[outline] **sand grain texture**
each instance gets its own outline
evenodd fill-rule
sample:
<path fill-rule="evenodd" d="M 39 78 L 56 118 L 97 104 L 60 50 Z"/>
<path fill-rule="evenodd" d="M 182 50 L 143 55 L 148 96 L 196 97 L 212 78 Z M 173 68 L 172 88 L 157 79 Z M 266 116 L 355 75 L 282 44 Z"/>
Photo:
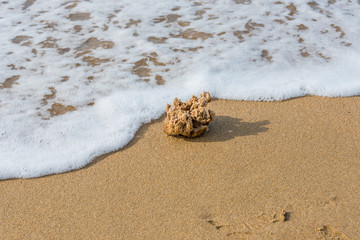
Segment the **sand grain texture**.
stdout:
<path fill-rule="evenodd" d="M 190 140 L 180 137 L 170 137 L 162 132 L 162 118 L 142 127 L 129 145 L 120 151 L 99 158 L 87 167 L 77 171 L 34 179 L 0 181 L 0 239 L 242 239 L 360 239 L 360 139 L 359 135 L 360 97 L 340 98 L 306 97 L 281 102 L 250 102 L 217 100 L 208 105 L 218 114 L 209 130 L 202 137 Z"/>

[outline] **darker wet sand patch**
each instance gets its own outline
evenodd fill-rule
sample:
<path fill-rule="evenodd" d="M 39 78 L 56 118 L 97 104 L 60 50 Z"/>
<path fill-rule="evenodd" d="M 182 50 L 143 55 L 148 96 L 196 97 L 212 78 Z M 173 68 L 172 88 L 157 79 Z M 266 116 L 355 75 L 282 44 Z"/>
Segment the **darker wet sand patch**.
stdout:
<path fill-rule="evenodd" d="M 76 48 L 75 49 L 75 50 L 80 51 L 84 51 L 96 49 L 96 48 L 101 47 L 105 49 L 110 49 L 114 47 L 114 42 L 110 41 L 101 41 L 96 38 L 93 37 L 86 40 L 86 41 Z"/>
<path fill-rule="evenodd" d="M 195 40 L 200 39 L 205 40 L 209 38 L 212 38 L 213 36 L 212 34 L 203 32 L 200 32 L 192 28 L 190 28 L 183 31 L 181 31 L 178 35 L 172 34 L 169 35 L 175 38 L 183 38 L 189 40 Z"/>
<path fill-rule="evenodd" d="M 26 0 L 23 5 L 22 11 L 23 10 L 25 10 L 33 5 L 36 0 Z"/>
<path fill-rule="evenodd" d="M 101 59 L 103 58 L 98 58 L 90 56 L 86 56 L 84 57 L 83 57 L 82 61 L 87 63 L 89 65 L 93 67 L 95 66 L 99 66 L 101 64 L 105 63 L 110 62 L 110 59 L 109 58 Z"/>
<path fill-rule="evenodd" d="M 297 26 L 297 30 L 302 31 L 310 29 L 309 28 L 303 24 L 298 24 L 300 25 L 295 25 Z"/>
<path fill-rule="evenodd" d="M 137 26 L 140 22 L 141 24 L 141 20 L 138 20 L 130 19 L 128 23 L 126 23 L 125 28 L 128 28 L 134 25 L 135 26 Z"/>
<path fill-rule="evenodd" d="M 264 27 L 264 24 L 255 22 L 251 19 L 247 22 L 246 22 L 245 26 L 244 26 L 246 30 L 242 30 L 234 31 L 233 34 L 235 36 L 241 41 L 239 42 L 244 42 L 245 40 L 244 34 L 245 35 L 249 37 L 251 37 L 254 35 L 253 31 L 257 30 Z"/>
<path fill-rule="evenodd" d="M 176 20 L 181 17 L 181 15 L 175 14 L 171 14 L 164 16 L 160 16 L 156 18 L 153 19 L 154 24 L 155 23 L 159 23 L 167 21 L 166 22 L 166 23 L 170 23 L 178 21 Z"/>
<path fill-rule="evenodd" d="M 76 31 L 74 32 L 80 32 L 82 30 L 82 26 L 80 25 L 76 25 L 72 28 Z"/>
<path fill-rule="evenodd" d="M 91 13 L 83 12 L 76 12 L 78 13 L 70 14 L 69 14 L 68 18 L 72 21 L 82 21 L 87 20 L 91 18 Z"/>
<path fill-rule="evenodd" d="M 14 84 L 18 84 L 17 81 L 20 77 L 20 75 L 14 75 L 14 76 L 7 78 L 0 86 L 0 90 L 6 88 L 11 88 Z"/>
<path fill-rule="evenodd" d="M 340 34 L 339 38 L 343 38 L 345 36 L 345 32 L 341 29 L 341 27 L 334 24 L 331 24 L 331 27 L 335 29 L 336 32 L 340 33 Z"/>
<path fill-rule="evenodd" d="M 60 82 L 65 82 L 69 80 L 69 76 L 61 76 L 61 78 Z"/>
<path fill-rule="evenodd" d="M 56 42 L 57 42 L 58 39 L 56 39 L 52 37 L 47 37 L 47 39 L 39 43 L 40 46 L 41 44 L 41 48 L 56 48 L 57 46 Z"/>
<path fill-rule="evenodd" d="M 238 4 L 248 5 L 252 3 L 252 0 L 234 0 L 235 3 Z"/>
<path fill-rule="evenodd" d="M 16 44 L 20 44 L 20 43 L 32 38 L 31 36 L 22 35 L 18 35 L 20 36 L 17 36 L 11 40 L 12 42 Z"/>
<path fill-rule="evenodd" d="M 290 15 L 291 16 L 295 16 L 293 15 L 297 14 L 297 10 L 296 6 L 292 3 L 288 5 L 285 7 L 289 10 L 290 10 L 289 16 Z"/>
<path fill-rule="evenodd" d="M 57 91 L 56 91 L 54 87 L 49 87 L 49 89 L 51 92 L 50 94 L 46 94 L 42 100 L 42 104 L 45 105 L 49 104 L 48 103 L 48 100 L 55 99 Z"/>
<path fill-rule="evenodd" d="M 179 21 L 178 24 L 179 25 L 182 27 L 186 27 L 190 25 L 191 23 L 187 21 Z"/>
<path fill-rule="evenodd" d="M 52 117 L 64 114 L 70 111 L 74 111 L 77 109 L 73 106 L 69 105 L 66 106 L 59 103 L 54 103 L 48 111 Z"/>
<path fill-rule="evenodd" d="M 62 55 L 70 51 L 70 48 L 57 48 L 58 54 Z"/>
<path fill-rule="evenodd" d="M 155 76 L 156 84 L 159 85 L 164 85 L 166 81 L 165 81 L 161 75 L 157 75 Z"/>
<path fill-rule="evenodd" d="M 151 36 L 149 38 L 148 36 L 148 41 L 156 44 L 161 44 L 165 43 L 168 38 L 164 37 L 159 37 L 161 38 L 157 37 Z"/>
<path fill-rule="evenodd" d="M 156 66 L 166 66 L 166 64 L 162 62 L 158 61 L 157 56 L 158 58 L 158 54 L 155 52 L 153 52 L 134 63 L 134 65 L 132 69 L 132 73 L 142 78 L 149 77 L 150 77 L 152 72 L 151 69 L 150 63 L 155 65 Z M 161 75 L 157 74 L 155 77 L 155 81 L 157 85 L 161 85 L 165 84 L 165 81 Z M 142 80 L 148 82 L 151 80 L 148 78 Z"/>
<path fill-rule="evenodd" d="M 74 1 L 72 4 L 65 7 L 65 9 L 71 9 L 76 7 L 77 5 L 76 1 L 75 3 Z"/>
<path fill-rule="evenodd" d="M 272 58 L 274 58 L 270 55 L 268 50 L 262 50 L 261 54 L 261 58 L 271 63 L 272 62 Z"/>

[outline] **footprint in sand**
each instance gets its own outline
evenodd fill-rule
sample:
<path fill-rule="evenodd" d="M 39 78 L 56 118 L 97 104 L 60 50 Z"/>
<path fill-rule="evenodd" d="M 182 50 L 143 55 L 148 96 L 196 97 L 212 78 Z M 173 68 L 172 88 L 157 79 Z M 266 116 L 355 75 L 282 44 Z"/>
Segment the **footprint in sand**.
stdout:
<path fill-rule="evenodd" d="M 272 213 L 268 213 L 262 212 L 259 216 L 259 217 L 265 224 L 270 223 L 272 223 L 285 222 L 290 220 L 292 213 L 283 209 L 277 211 L 275 211 Z"/>
<path fill-rule="evenodd" d="M 261 233 L 265 227 L 270 225 L 289 221 L 292 213 L 282 209 L 280 210 L 274 211 L 271 213 L 267 213 L 263 212 L 258 216 L 258 220 L 254 222 L 244 221 L 238 222 L 240 221 L 233 221 L 218 217 L 210 217 L 209 215 L 205 218 L 206 222 L 212 226 L 218 231 L 222 232 L 225 236 L 230 237 L 247 237 L 257 235 Z"/>
<path fill-rule="evenodd" d="M 326 225 L 324 225 L 321 227 L 316 229 L 319 235 L 317 239 L 322 240 L 349 240 L 350 238 L 348 237 L 343 233 L 330 226 Z"/>
<path fill-rule="evenodd" d="M 213 218 L 211 219 L 206 220 L 210 225 L 214 226 L 217 230 L 221 232 L 228 237 L 233 236 L 243 236 L 250 235 L 252 231 L 256 229 L 252 226 L 248 224 L 242 223 L 241 224 L 231 223 L 229 221 L 225 221 L 219 218 Z"/>
<path fill-rule="evenodd" d="M 336 207 L 338 205 L 339 199 L 336 195 L 335 197 L 333 197 L 327 201 L 322 203 L 324 204 L 323 205 L 326 207 Z"/>

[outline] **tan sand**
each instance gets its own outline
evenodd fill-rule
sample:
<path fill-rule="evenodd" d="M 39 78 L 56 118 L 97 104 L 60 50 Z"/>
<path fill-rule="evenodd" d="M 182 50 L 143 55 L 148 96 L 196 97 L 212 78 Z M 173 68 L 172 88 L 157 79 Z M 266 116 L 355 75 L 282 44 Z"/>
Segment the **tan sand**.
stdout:
<path fill-rule="evenodd" d="M 281 102 L 249 102 L 216 100 L 209 106 L 217 115 L 208 132 L 200 138 L 190 139 L 171 137 L 163 134 L 161 120 L 143 126 L 134 139 L 125 149 L 98 159 L 87 167 L 78 171 L 34 179 L 0 181 L 0 239 L 360 239 L 360 97 L 341 98 L 305 97 Z"/>

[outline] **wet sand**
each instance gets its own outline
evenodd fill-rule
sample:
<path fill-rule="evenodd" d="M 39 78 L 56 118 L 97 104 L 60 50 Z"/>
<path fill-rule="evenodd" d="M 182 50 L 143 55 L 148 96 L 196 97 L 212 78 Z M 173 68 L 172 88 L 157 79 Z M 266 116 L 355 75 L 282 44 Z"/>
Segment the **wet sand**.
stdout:
<path fill-rule="evenodd" d="M 253 102 L 216 100 L 208 105 L 217 115 L 208 132 L 201 137 L 192 140 L 179 137 L 168 137 L 162 131 L 162 118 L 140 128 L 135 138 L 123 150 L 100 157 L 81 170 L 34 179 L 14 179 L 0 182 L 0 239 L 360 239 L 360 97 L 342 98 L 304 97 L 280 102 Z"/>

